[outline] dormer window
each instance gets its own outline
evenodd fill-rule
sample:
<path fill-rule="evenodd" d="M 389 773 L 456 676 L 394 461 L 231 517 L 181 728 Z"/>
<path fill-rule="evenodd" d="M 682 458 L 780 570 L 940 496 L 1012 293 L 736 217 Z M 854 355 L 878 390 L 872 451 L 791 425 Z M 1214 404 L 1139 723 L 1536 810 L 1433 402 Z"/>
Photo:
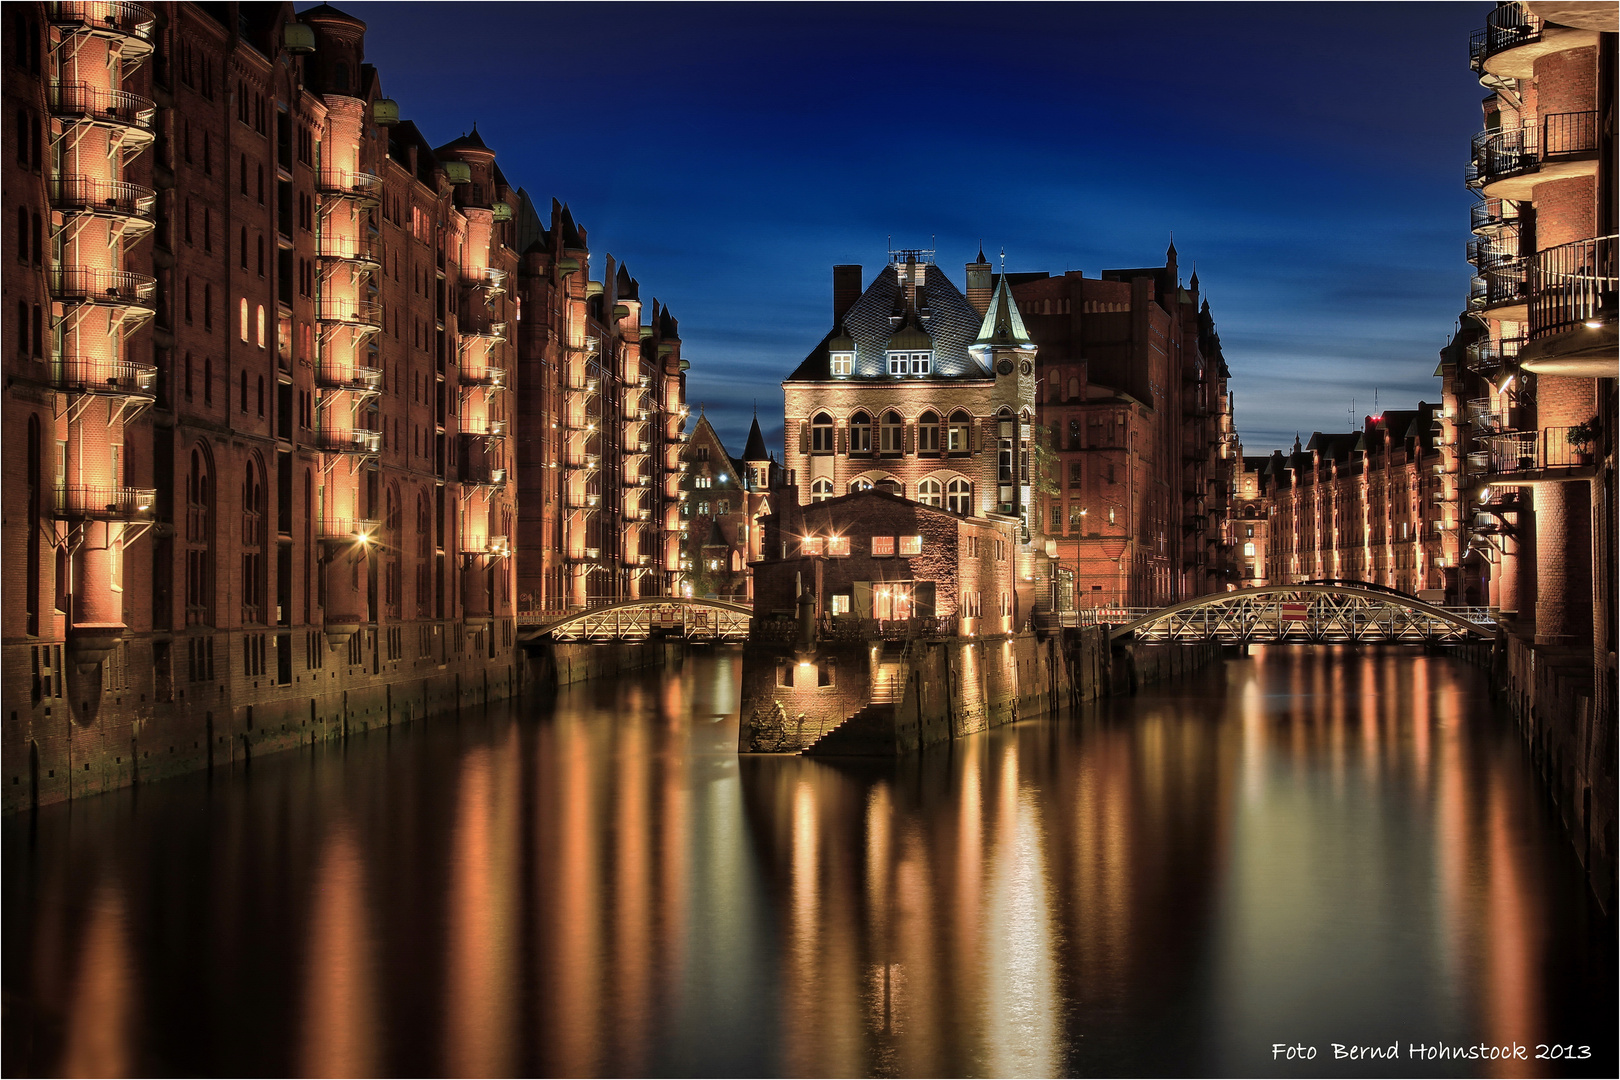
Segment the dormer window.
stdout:
<path fill-rule="evenodd" d="M 831 374 L 836 377 L 846 377 L 853 374 L 854 358 L 853 353 L 833 353 L 831 357 Z"/>
<path fill-rule="evenodd" d="M 889 375 L 894 376 L 925 376 L 930 373 L 931 363 L 931 352 L 889 352 L 888 357 Z"/>

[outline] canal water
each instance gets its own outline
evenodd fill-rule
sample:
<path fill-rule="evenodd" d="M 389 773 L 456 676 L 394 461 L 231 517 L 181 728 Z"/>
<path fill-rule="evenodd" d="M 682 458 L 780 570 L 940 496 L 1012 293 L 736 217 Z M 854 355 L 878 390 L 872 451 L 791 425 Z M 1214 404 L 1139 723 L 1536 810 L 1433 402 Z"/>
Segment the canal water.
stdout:
<path fill-rule="evenodd" d="M 1052 720 L 1021 722 L 894 764 L 736 756 L 740 654 L 724 650 L 689 657 L 679 669 L 564 689 L 555 699 L 470 711 L 190 777 L 15 816 L 3 821 L 3 1071 L 8 1075 L 545 1075 L 1616 1075 L 1615 942 L 1541 796 L 1511 726 L 1491 711 L 1480 673 L 1450 658 L 1394 649 L 1266 647 L 1180 682 Z M 1524 1046 L 1529 1060 L 1412 1059 L 1412 1046 L 1462 1048 Z M 1397 1062 L 1334 1057 L 1395 1045 Z M 1535 1060 L 1540 1046 L 1574 1054 L 1582 1060 Z"/>

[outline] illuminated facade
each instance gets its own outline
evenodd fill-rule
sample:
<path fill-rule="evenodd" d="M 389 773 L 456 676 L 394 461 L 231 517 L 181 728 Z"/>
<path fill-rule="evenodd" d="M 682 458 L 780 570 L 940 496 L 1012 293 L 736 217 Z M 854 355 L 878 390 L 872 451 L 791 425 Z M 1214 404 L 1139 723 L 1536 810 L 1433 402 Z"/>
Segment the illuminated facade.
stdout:
<path fill-rule="evenodd" d="M 767 451 L 757 418 L 753 420 L 741 459 L 730 455 L 706 417 L 701 413 L 682 452 L 680 577 L 677 592 L 683 595 L 728 599 L 745 604 L 753 601 L 753 564 L 763 556 L 761 517 L 773 513 L 775 504 L 781 501 L 781 469 Z"/>
<path fill-rule="evenodd" d="M 1366 419 L 1361 432 L 1314 433 L 1305 447 L 1246 461 L 1242 479 L 1246 487 L 1233 523 L 1244 567 L 1244 584 L 1285 584 L 1316 581 L 1352 581 L 1384 586 L 1437 602 L 1444 601 L 1444 576 L 1439 567 L 1443 547 L 1444 505 L 1436 496 L 1443 490 L 1437 417 L 1440 407 L 1421 403 L 1416 410 L 1391 411 Z"/>
<path fill-rule="evenodd" d="M 595 545 L 614 554 L 611 589 L 669 588 L 676 557 L 675 491 L 681 391 L 674 322 L 662 311 L 641 328 L 633 280 L 588 283 L 582 232 L 540 230 L 527 197 L 511 188 L 477 131 L 434 147 L 386 96 L 363 54 L 365 24 L 332 7 L 59 2 L 7 5 L 5 207 L 7 238 L 4 428 L 23 444 L 6 472 L 4 634 L 6 806 L 59 799 L 510 694 L 521 678 L 515 644 L 517 515 L 516 375 L 531 340 L 553 365 L 532 389 L 547 421 L 526 412 L 525 435 L 557 418 L 570 435 L 541 445 L 583 456 L 597 437 L 615 470 L 597 522 L 569 516 L 553 551 L 559 563 Z M 553 490 L 581 503 L 604 479 L 557 469 Z M 612 402 L 574 409 L 597 362 Z M 564 579 L 575 598 L 592 594 L 588 573 Z"/>

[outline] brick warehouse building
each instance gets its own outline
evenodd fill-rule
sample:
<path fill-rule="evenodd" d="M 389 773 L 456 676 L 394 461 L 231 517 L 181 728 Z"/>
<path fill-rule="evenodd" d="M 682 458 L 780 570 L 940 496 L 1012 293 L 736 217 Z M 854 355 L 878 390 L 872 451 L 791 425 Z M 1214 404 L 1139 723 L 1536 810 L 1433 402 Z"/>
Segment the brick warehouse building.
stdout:
<path fill-rule="evenodd" d="M 560 207 L 545 230 L 524 194 L 513 191 L 476 131 L 436 148 L 389 101 L 363 55 L 364 24 L 327 5 L 294 16 L 290 6 L 56 2 L 7 6 L 4 302 L 8 316 L 4 424 L 24 445 L 5 478 L 4 640 L 6 807 L 49 801 L 508 693 L 515 685 L 516 549 L 550 567 L 593 545 L 620 559 L 608 583 L 573 588 L 572 597 L 667 581 L 674 568 L 675 452 L 683 393 L 674 321 L 660 310 L 641 328 L 634 281 L 589 282 L 583 234 Z M 529 435 L 558 425 L 529 468 L 539 494 L 603 492 L 597 513 L 573 515 L 532 546 L 515 513 Z M 601 356 L 616 366 L 601 385 L 617 397 L 588 417 L 572 388 Z M 589 476 L 544 465 L 597 438 L 612 469 Z M 664 498 L 637 497 L 621 485 L 647 475 Z"/>
<path fill-rule="evenodd" d="M 1444 505 L 1436 496 L 1442 489 L 1438 406 L 1420 403 L 1415 410 L 1392 410 L 1366 420 L 1358 433 L 1314 433 L 1305 447 L 1255 461 L 1253 498 L 1246 498 L 1234 522 L 1246 569 L 1251 561 L 1258 563 L 1251 583 L 1285 584 L 1329 580 L 1348 580 L 1385 586 L 1436 601 L 1444 600 Z M 1256 543 L 1252 560 L 1248 545 Z"/>
<path fill-rule="evenodd" d="M 681 534 L 680 573 L 674 592 L 681 595 L 726 599 L 747 604 L 754 600 L 753 565 L 763 556 L 761 519 L 774 512 L 774 504 L 781 501 L 781 469 L 768 454 L 756 415 L 752 423 L 741 457 L 732 457 L 702 411 L 683 450 L 680 505 Z"/>
<path fill-rule="evenodd" d="M 932 252 L 900 251 L 863 291 L 860 266 L 834 267 L 833 329 L 784 384 L 787 476 L 803 504 L 871 487 L 960 512 L 1006 514 L 1024 520 L 1025 551 L 1053 556 L 1050 581 L 1039 557 L 1020 573 L 1032 598 L 1059 607 L 1122 603 L 1156 605 L 1218 590 L 1236 578 L 1230 508 L 1237 462 L 1226 368 L 1207 303 L 1199 305 L 1196 276 L 1182 288 L 1172 247 L 1163 268 L 1108 271 L 1098 280 L 1081 275 L 995 274 L 982 252 L 967 267 L 964 294 L 933 264 Z M 1006 375 L 978 359 L 996 339 L 997 320 L 1005 325 Z"/>
<path fill-rule="evenodd" d="M 1483 128 L 1473 139 L 1466 179 L 1475 193 L 1468 254 L 1476 269 L 1463 328 L 1441 356 L 1449 454 L 1446 495 L 1457 525 L 1458 596 L 1480 589 L 1502 613 L 1506 683 L 1536 758 L 1601 897 L 1612 906 L 1615 890 L 1616 587 L 1616 376 L 1620 375 L 1615 173 L 1617 24 L 1613 3 L 1498 3 L 1470 40 L 1470 64 L 1485 89 Z"/>

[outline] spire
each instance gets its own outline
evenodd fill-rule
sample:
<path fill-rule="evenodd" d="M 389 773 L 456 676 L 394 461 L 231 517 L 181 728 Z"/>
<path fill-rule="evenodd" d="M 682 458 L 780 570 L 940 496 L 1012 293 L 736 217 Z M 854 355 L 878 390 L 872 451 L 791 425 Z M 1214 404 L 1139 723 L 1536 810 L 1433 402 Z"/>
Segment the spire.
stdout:
<path fill-rule="evenodd" d="M 1016 304 L 1011 297 L 1005 273 L 1000 276 L 994 296 L 982 322 L 979 334 L 973 345 L 975 350 L 993 347 L 1014 347 L 1027 348 L 1033 344 L 1024 325 Z"/>
<path fill-rule="evenodd" d="M 768 452 L 765 446 L 759 422 L 755 413 L 747 439 L 742 457 L 745 462 L 754 462 L 768 460 Z"/>

